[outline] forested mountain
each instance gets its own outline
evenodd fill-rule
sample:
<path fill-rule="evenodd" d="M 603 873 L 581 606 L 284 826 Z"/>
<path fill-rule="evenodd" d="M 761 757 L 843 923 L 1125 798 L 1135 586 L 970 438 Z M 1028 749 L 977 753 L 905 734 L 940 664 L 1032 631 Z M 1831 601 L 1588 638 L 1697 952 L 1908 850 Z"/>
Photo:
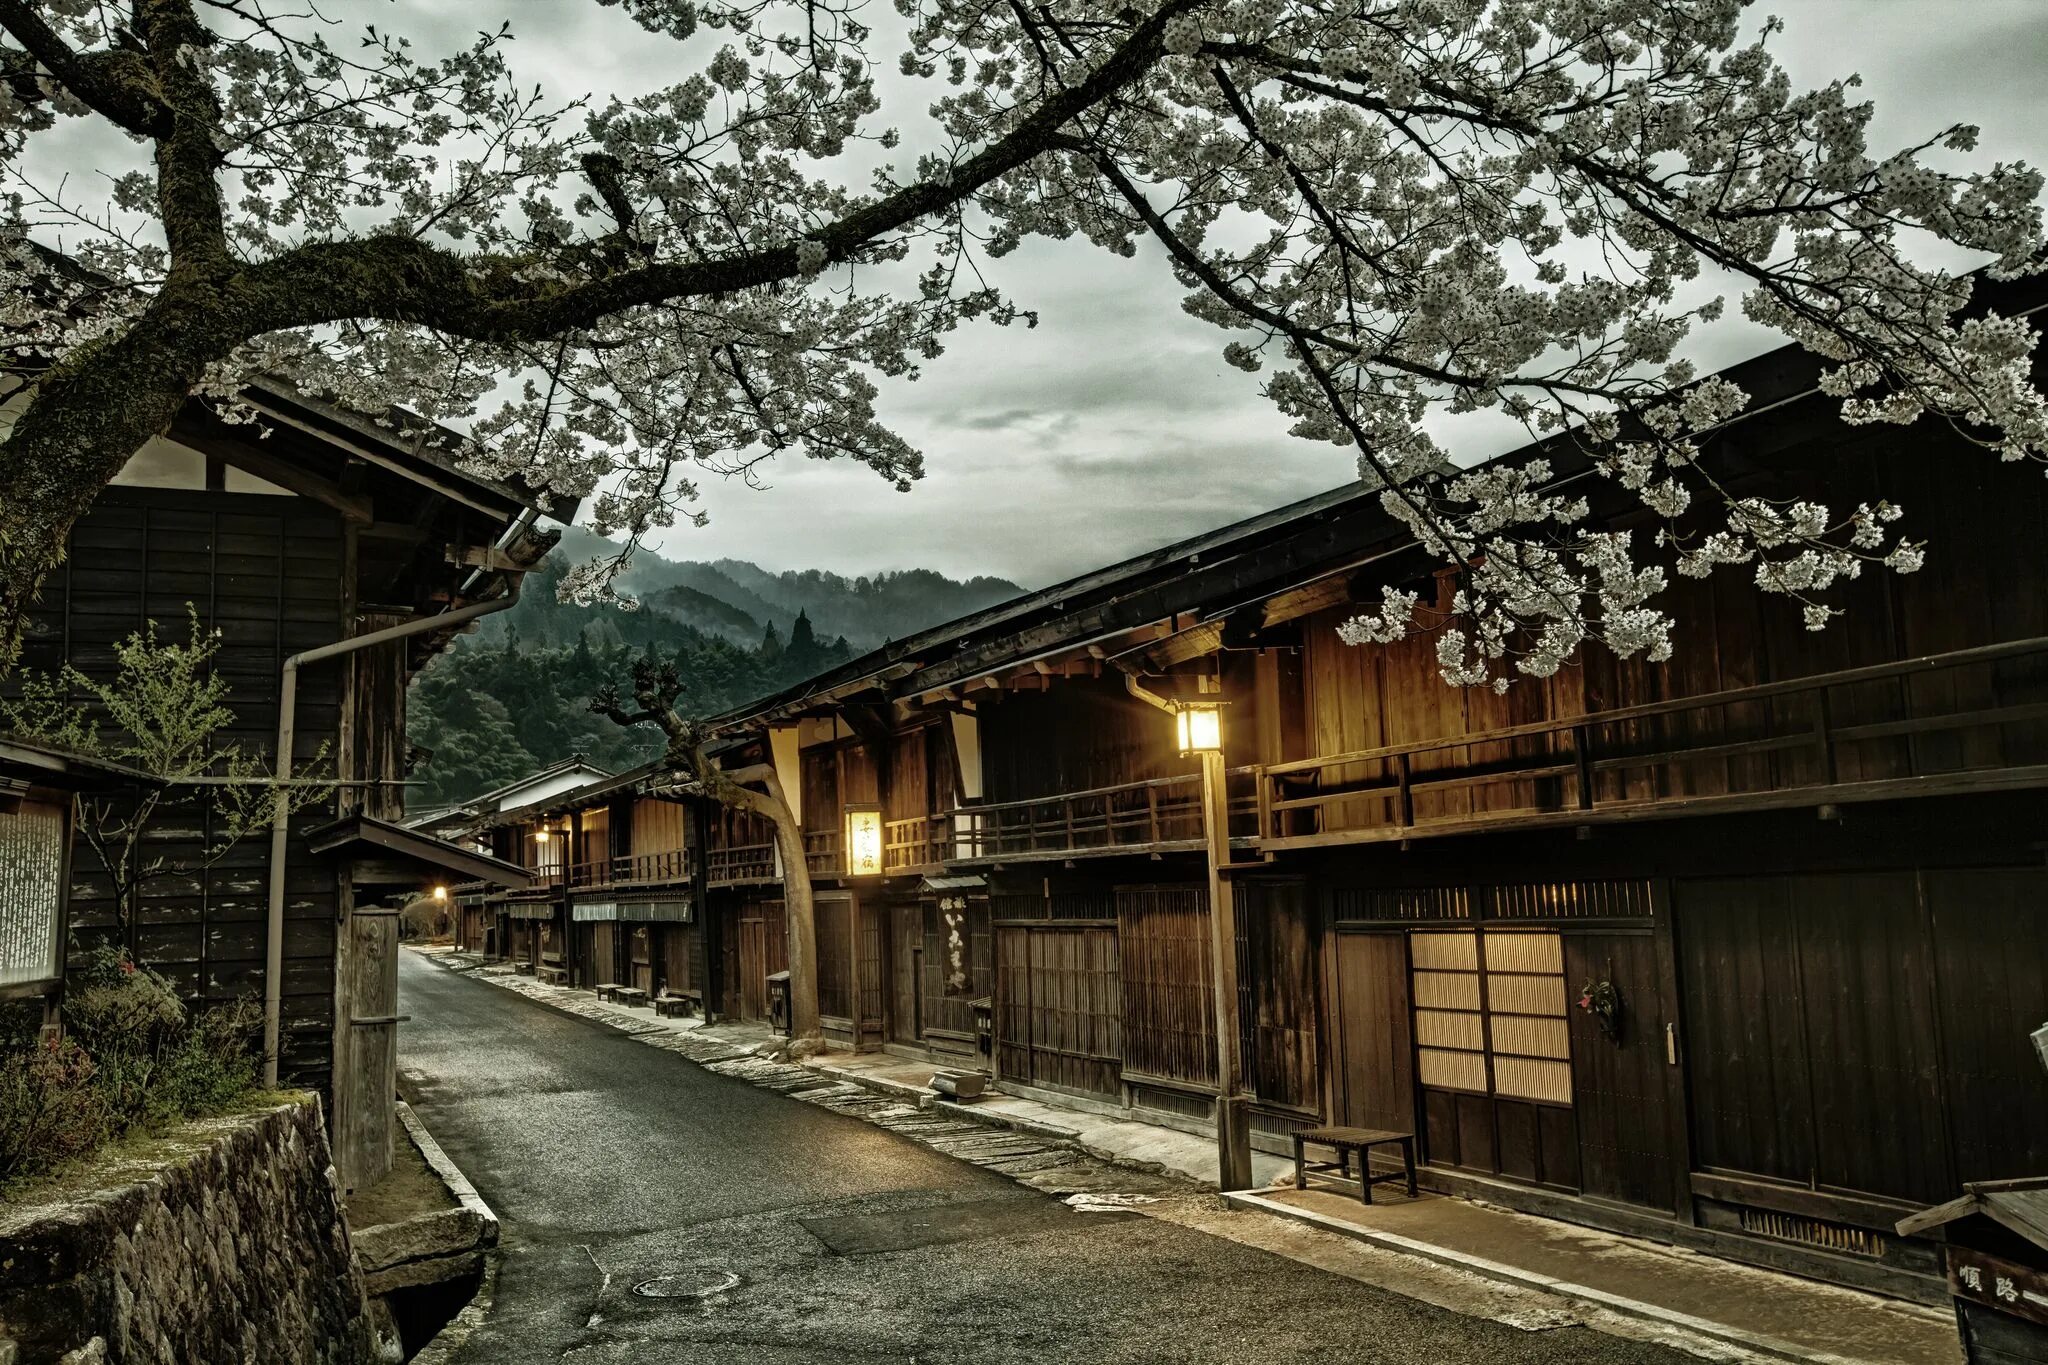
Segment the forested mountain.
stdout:
<path fill-rule="evenodd" d="M 573 531 L 551 559 L 530 575 L 516 607 L 480 621 L 476 635 L 460 638 L 422 671 L 410 689 L 408 735 L 432 756 L 415 773 L 407 801 L 413 810 L 466 799 L 576 753 L 616 772 L 658 755 L 662 737 L 652 729 L 627 731 L 588 711 L 589 697 L 607 680 L 626 688 L 631 661 L 647 651 L 674 660 L 689 688 L 682 703 L 693 715 L 715 715 L 810 677 L 879 644 L 1012 596 L 1020 589 L 1000 579 L 977 578 L 961 583 L 924 570 L 852 579 L 817 572 L 773 574 L 739 561 L 687 565 L 640 555 L 622 587 L 642 600 L 638 610 L 561 603 L 555 590 L 566 567 L 603 551 L 604 541 Z"/>
<path fill-rule="evenodd" d="M 912 569 L 851 578 L 816 570 L 771 572 L 742 560 L 672 561 L 642 550 L 619 580 L 621 590 L 703 629 L 737 639 L 754 639 L 772 621 L 786 637 L 798 613 L 806 613 L 820 637 L 844 637 L 860 651 L 1016 596 L 1023 589 L 1008 580 L 980 575 L 961 582 L 929 570 Z M 587 531 L 572 527 L 556 552 L 572 565 L 616 550 L 615 546 Z"/>

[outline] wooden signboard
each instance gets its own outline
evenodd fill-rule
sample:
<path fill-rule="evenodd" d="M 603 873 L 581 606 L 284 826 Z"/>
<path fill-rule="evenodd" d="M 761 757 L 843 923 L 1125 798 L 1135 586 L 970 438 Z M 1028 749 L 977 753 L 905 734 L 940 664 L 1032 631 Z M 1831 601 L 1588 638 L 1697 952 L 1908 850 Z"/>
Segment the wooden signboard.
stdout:
<path fill-rule="evenodd" d="M 1951 1244 L 1947 1248 L 1947 1277 L 1951 1291 L 1956 1299 L 2048 1326 L 2048 1272 L 2014 1263 L 1976 1250 Z"/>

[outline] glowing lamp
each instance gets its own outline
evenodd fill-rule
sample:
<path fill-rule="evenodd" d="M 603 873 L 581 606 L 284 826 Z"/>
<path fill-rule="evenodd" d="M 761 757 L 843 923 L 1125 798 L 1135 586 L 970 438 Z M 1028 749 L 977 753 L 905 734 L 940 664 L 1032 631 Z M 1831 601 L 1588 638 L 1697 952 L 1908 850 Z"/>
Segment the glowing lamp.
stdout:
<path fill-rule="evenodd" d="M 448 898 L 448 888 L 444 885 L 437 885 L 433 888 L 432 897 L 436 902 L 446 902 Z"/>
<path fill-rule="evenodd" d="M 551 831 L 544 826 L 535 831 L 533 837 L 535 842 L 544 844 L 548 842 L 551 836 Z"/>
<path fill-rule="evenodd" d="M 1221 703 L 1206 701 L 1182 701 L 1174 709 L 1179 752 L 1183 756 L 1221 752 L 1223 748 L 1221 726 Z"/>
<path fill-rule="evenodd" d="M 847 877 L 880 877 L 884 870 L 883 812 L 879 806 L 846 806 L 844 814 L 844 849 Z"/>

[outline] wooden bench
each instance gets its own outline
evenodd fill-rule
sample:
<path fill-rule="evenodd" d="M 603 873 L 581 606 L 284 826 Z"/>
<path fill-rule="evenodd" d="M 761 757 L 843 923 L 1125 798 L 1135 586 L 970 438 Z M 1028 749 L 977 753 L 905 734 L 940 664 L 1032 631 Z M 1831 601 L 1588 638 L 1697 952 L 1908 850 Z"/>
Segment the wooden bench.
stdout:
<path fill-rule="evenodd" d="M 1372 1186 L 1404 1179 L 1409 1197 L 1417 1195 L 1413 1133 L 1333 1126 L 1297 1131 L 1293 1135 L 1295 1188 L 1306 1189 L 1308 1173 L 1335 1170 L 1346 1179 L 1350 1177 L 1350 1160 L 1356 1156 L 1362 1203 L 1373 1203 Z M 1369 1154 L 1375 1146 L 1399 1144 L 1404 1170 L 1374 1176 L 1369 1170 Z M 1305 1160 L 1305 1147 L 1310 1144 L 1331 1148 L 1337 1157 L 1335 1162 L 1310 1163 Z"/>
<path fill-rule="evenodd" d="M 631 1006 L 647 1004 L 649 998 L 646 990 L 628 985 L 618 985 L 613 988 L 612 999 L 619 1003 Z"/>
<path fill-rule="evenodd" d="M 529 962 L 520 962 L 515 965 L 514 969 L 517 974 L 526 975 L 533 975 L 535 971 L 534 965 Z"/>
<path fill-rule="evenodd" d="M 567 970 L 560 967 L 542 966 L 536 969 L 536 976 L 553 984 L 564 984 L 568 976 Z"/>
<path fill-rule="evenodd" d="M 625 988 L 622 983 L 609 982 L 597 984 L 593 989 L 600 1000 L 612 1000 L 618 991 Z"/>
<path fill-rule="evenodd" d="M 653 1002 L 657 1014 L 662 1017 L 695 1017 L 703 1014 L 701 993 L 690 991 L 668 993 L 658 997 Z"/>

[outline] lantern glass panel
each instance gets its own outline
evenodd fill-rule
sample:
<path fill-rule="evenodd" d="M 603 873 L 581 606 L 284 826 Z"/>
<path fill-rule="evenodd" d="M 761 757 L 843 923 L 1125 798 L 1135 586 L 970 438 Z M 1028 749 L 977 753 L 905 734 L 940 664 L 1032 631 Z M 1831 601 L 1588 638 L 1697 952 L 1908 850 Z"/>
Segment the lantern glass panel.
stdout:
<path fill-rule="evenodd" d="M 880 876 L 883 871 L 883 831 L 882 812 L 875 807 L 849 807 L 845 814 L 845 851 L 847 875 L 855 877 Z"/>
<path fill-rule="evenodd" d="M 1221 708 L 1211 704 L 1184 704 L 1176 713 L 1176 718 L 1180 751 L 1183 755 L 1210 752 L 1221 752 Z"/>

